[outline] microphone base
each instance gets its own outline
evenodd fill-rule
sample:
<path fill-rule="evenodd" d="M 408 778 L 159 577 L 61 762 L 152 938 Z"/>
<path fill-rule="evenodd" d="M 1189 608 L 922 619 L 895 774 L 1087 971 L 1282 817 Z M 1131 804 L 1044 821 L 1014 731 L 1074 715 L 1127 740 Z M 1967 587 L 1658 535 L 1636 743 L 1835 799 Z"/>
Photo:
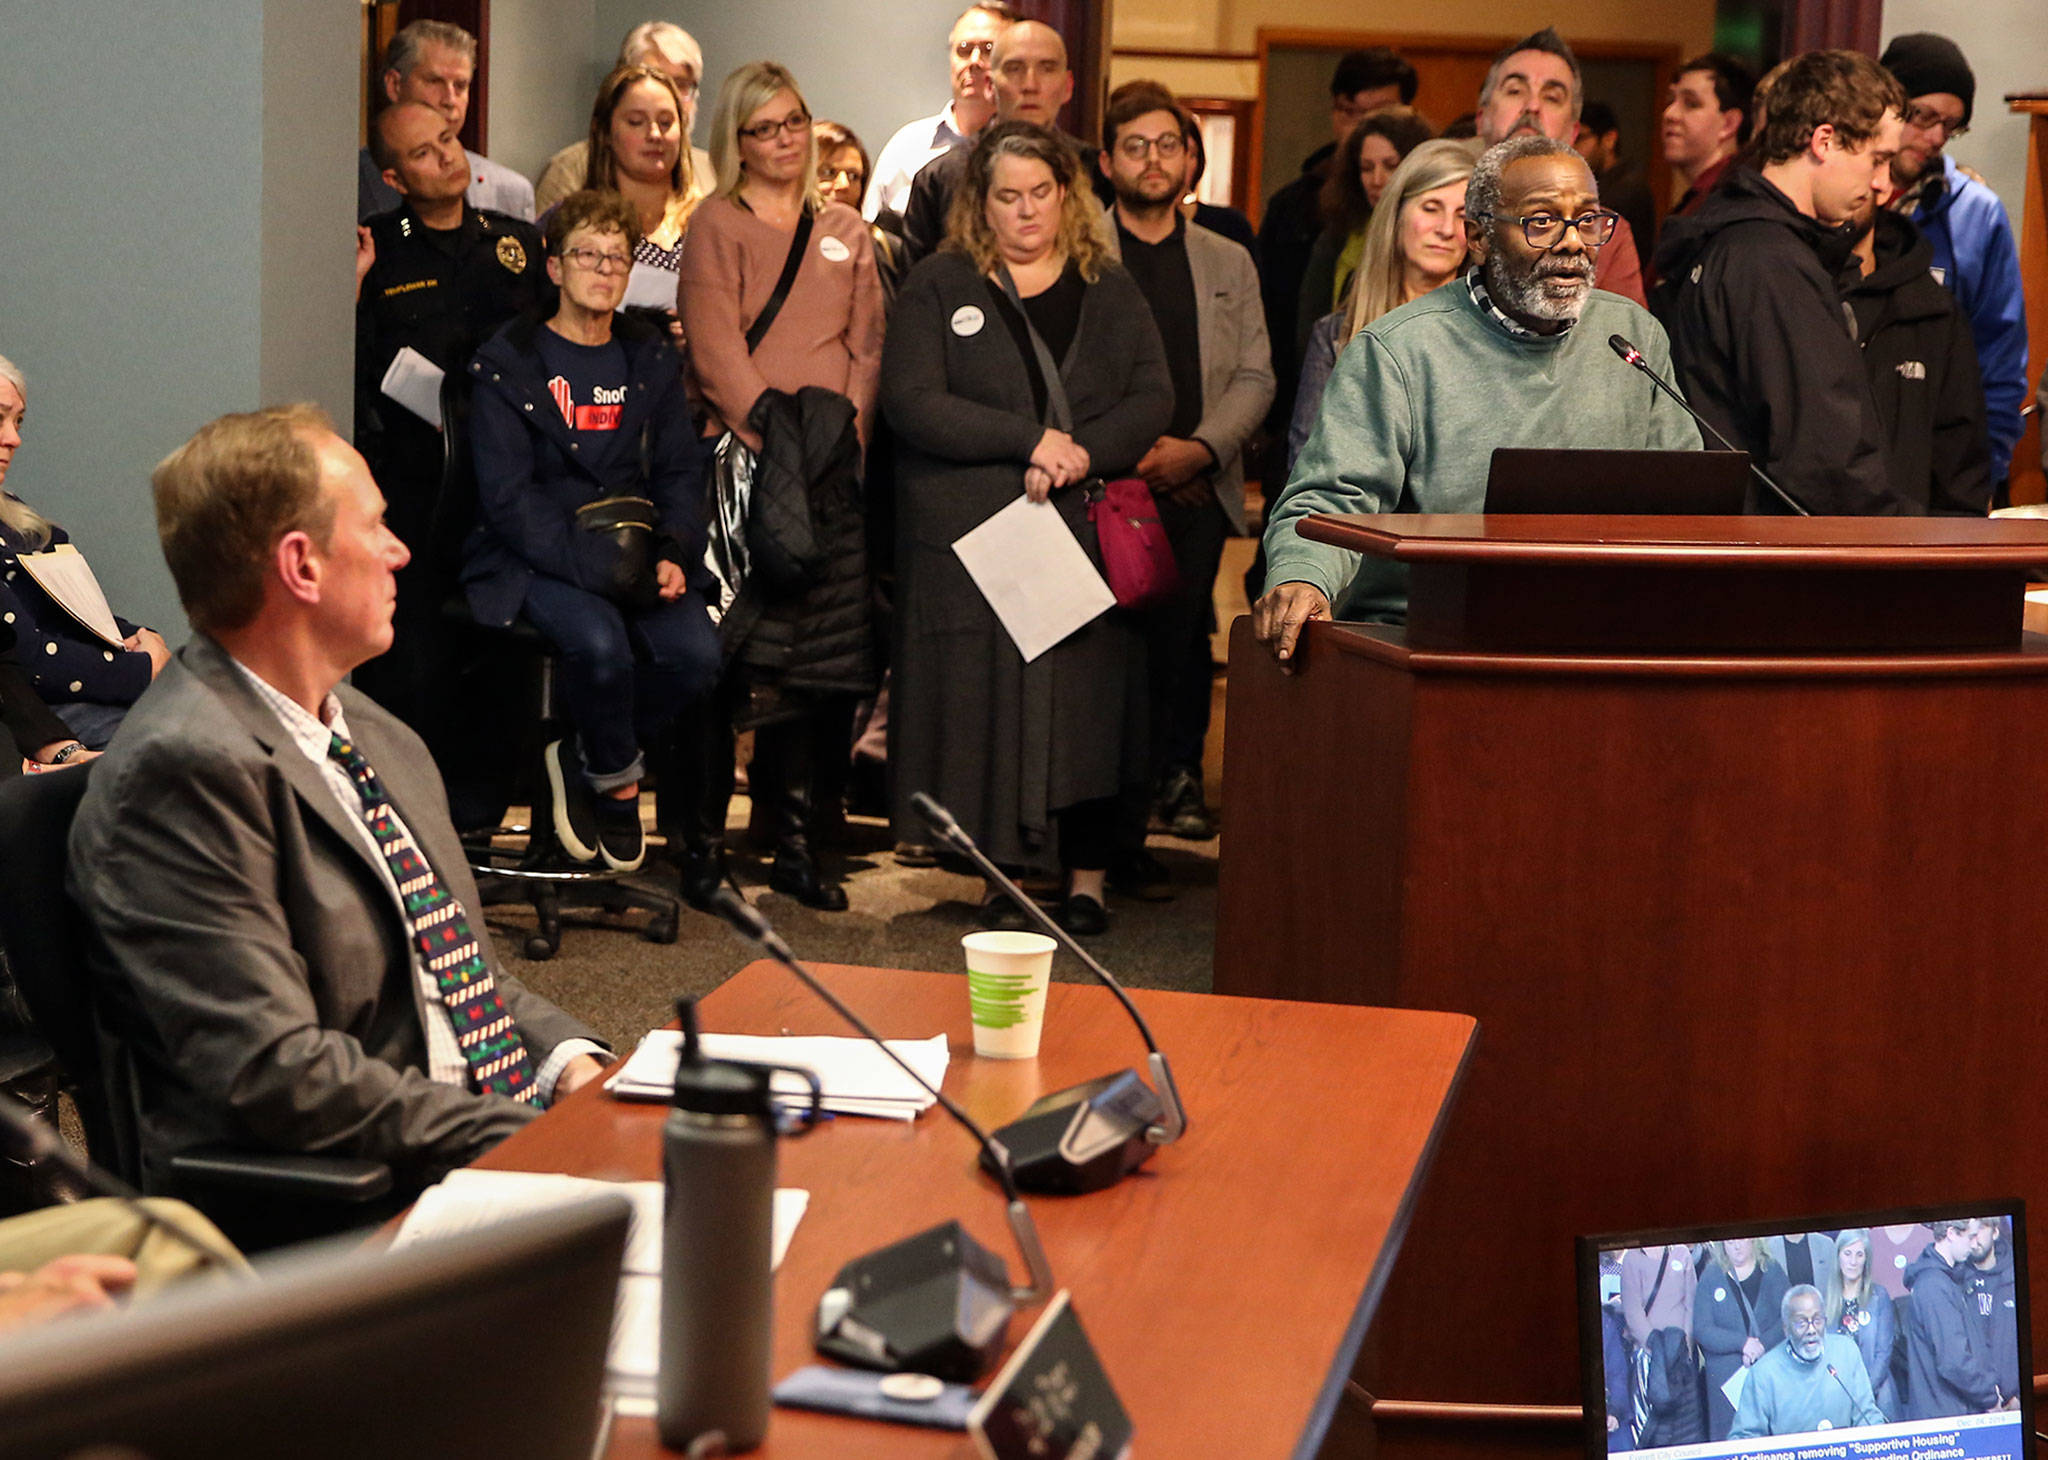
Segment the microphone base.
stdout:
<path fill-rule="evenodd" d="M 1006 1267 L 1001 1258 L 975 1240 L 956 1220 L 936 1226 L 846 1263 L 819 1302 L 814 1345 L 820 1354 L 864 1368 L 929 1374 L 952 1382 L 971 1383 L 985 1373 L 999 1350 L 1015 1306 Z"/>
<path fill-rule="evenodd" d="M 1019 1190 L 1037 1193 L 1074 1195 L 1105 1189 L 1146 1163 L 1156 1149 L 1147 1132 L 1164 1118 L 1164 1106 L 1155 1092 L 1132 1070 L 1128 1069 L 1040 1097 L 1016 1120 L 992 1133 L 1010 1155 L 1012 1176 Z M 993 1175 L 998 1173 L 986 1152 L 981 1164 Z"/>

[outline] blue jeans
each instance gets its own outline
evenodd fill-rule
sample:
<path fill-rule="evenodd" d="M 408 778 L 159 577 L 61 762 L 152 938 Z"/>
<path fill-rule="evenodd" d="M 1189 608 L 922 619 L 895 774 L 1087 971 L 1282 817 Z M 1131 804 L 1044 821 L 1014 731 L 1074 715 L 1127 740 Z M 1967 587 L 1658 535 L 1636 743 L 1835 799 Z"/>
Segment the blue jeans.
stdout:
<path fill-rule="evenodd" d="M 707 693 L 717 680 L 721 662 L 721 646 L 702 597 L 693 590 L 648 612 L 628 615 L 607 599 L 558 579 L 536 574 L 527 589 L 521 610 L 534 628 L 556 648 L 559 656 L 559 701 L 575 727 L 586 776 L 592 788 L 602 793 L 640 780 L 645 770 L 639 747 L 660 735 L 690 701 Z"/>

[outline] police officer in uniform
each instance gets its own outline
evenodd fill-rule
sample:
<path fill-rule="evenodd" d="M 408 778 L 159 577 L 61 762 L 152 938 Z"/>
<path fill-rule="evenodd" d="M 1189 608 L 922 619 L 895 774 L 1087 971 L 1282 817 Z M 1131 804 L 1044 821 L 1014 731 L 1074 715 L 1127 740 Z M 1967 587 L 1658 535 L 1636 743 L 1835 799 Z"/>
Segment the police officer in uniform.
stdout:
<path fill-rule="evenodd" d="M 456 770 L 463 759 L 440 754 L 452 733 L 441 604 L 455 591 L 462 524 L 439 543 L 429 540 L 443 473 L 444 447 L 438 420 L 438 389 L 430 379 L 418 401 L 433 419 L 422 416 L 383 389 L 397 357 L 408 348 L 422 359 L 411 364 L 459 376 L 477 347 L 509 319 L 552 299 L 540 232 L 529 223 L 467 203 L 468 164 L 454 130 L 443 114 L 418 103 L 398 103 L 380 114 L 373 125 L 372 150 L 386 180 L 404 199 L 397 210 L 373 217 L 359 233 L 356 368 L 355 440 L 386 498 L 389 525 L 412 551 L 412 561 L 401 573 L 393 650 L 355 671 L 356 685 L 413 725 L 437 752 L 460 814 L 465 777 Z M 491 819 L 482 806 L 474 818 L 456 820 L 464 828 Z"/>

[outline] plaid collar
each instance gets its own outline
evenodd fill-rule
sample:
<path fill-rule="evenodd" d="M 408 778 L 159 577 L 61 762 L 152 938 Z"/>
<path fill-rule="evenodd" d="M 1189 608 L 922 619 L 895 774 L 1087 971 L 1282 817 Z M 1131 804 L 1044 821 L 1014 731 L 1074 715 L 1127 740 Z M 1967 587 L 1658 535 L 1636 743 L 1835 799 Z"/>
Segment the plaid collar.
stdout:
<path fill-rule="evenodd" d="M 1563 329 L 1553 334 L 1547 334 L 1531 329 L 1506 313 L 1493 301 L 1482 281 L 1482 267 L 1475 266 L 1468 271 L 1465 278 L 1472 300 L 1482 313 L 1513 338 L 1530 341 L 1556 340 L 1569 331 L 1577 321 L 1565 321 Z"/>

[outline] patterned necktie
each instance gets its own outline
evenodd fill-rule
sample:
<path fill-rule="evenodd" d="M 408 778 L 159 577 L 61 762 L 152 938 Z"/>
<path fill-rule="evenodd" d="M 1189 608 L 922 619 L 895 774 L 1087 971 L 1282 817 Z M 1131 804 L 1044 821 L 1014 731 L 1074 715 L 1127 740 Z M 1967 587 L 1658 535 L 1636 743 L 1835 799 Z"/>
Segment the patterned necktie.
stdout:
<path fill-rule="evenodd" d="M 415 951 L 433 977 L 451 1020 L 461 1052 L 477 1089 L 531 1103 L 538 1095 L 531 1062 L 462 908 L 449 893 L 393 815 L 386 792 L 371 766 L 351 742 L 333 735 L 328 754 L 345 769 L 361 800 L 364 818 L 397 884 Z"/>

